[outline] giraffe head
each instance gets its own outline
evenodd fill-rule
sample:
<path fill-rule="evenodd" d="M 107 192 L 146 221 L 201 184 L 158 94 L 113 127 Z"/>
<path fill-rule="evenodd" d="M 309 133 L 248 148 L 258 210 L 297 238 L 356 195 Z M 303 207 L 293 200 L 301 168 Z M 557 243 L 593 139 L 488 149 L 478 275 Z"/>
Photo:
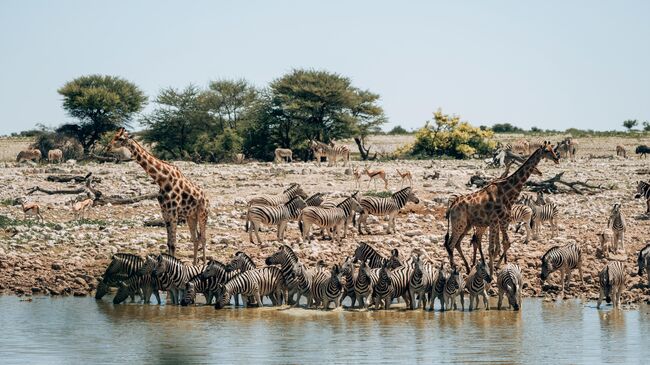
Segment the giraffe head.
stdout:
<path fill-rule="evenodd" d="M 544 141 L 543 145 L 539 148 L 542 150 L 542 158 L 549 159 L 556 163 L 554 164 L 559 164 L 559 158 L 556 151 L 553 146 L 551 142 L 547 141 Z"/>
<path fill-rule="evenodd" d="M 129 138 L 129 136 L 124 127 L 122 127 L 118 129 L 118 130 L 111 141 L 108 145 L 107 147 L 109 150 L 113 148 L 121 147 L 125 146 Z"/>

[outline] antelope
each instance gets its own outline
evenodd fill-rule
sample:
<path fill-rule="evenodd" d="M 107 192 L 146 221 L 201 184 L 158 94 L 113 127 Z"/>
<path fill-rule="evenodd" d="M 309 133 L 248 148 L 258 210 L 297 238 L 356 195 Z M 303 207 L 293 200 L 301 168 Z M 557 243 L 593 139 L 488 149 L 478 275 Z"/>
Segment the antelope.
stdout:
<path fill-rule="evenodd" d="M 371 181 L 376 178 L 380 179 L 384 181 L 385 188 L 387 191 L 388 187 L 388 181 L 386 178 L 386 174 L 384 170 L 382 169 L 375 170 L 371 170 L 367 167 L 364 168 L 364 173 L 368 175 L 370 178 L 368 185 L 368 189 Z M 375 181 L 375 190 L 376 188 L 376 179 Z"/>
<path fill-rule="evenodd" d="M 83 219 L 84 217 L 85 212 L 93 205 L 93 199 L 88 198 L 84 200 L 79 202 L 74 203 L 72 208 L 75 216 L 75 219 Z"/>
<path fill-rule="evenodd" d="M 412 187 L 412 176 L 411 172 L 407 170 L 401 173 L 399 169 L 396 169 L 396 170 L 398 174 L 401 178 L 401 182 L 400 187 L 402 187 L 405 180 L 408 180 L 409 184 L 409 185 L 407 186 Z"/>
<path fill-rule="evenodd" d="M 363 173 L 359 171 L 357 166 L 354 166 L 352 170 L 352 174 L 355 181 L 355 189 L 359 189 L 360 187 L 360 180 Z"/>
<path fill-rule="evenodd" d="M 24 218 L 27 219 L 28 216 L 34 216 L 38 219 L 37 220 L 42 222 L 44 220 L 43 217 L 40 212 L 40 208 L 38 204 L 34 203 L 25 203 L 25 199 L 21 200 L 21 206 L 24 214 Z"/>

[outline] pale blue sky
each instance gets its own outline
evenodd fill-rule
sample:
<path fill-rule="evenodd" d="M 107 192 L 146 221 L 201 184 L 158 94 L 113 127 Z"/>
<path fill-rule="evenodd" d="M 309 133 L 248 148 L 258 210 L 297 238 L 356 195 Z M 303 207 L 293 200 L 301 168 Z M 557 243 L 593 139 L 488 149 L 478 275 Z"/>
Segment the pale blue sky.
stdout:
<path fill-rule="evenodd" d="M 523 127 L 621 129 L 623 119 L 650 120 L 650 1 L 410 1 L 21 1 L 3 0 L 0 4 L 0 135 L 30 128 L 39 123 L 53 126 L 69 120 L 61 107 L 61 99 L 56 90 L 68 80 L 89 73 L 120 75 L 138 84 L 151 99 L 162 87 L 183 87 L 191 83 L 205 87 L 210 79 L 244 77 L 259 87 L 295 68 L 324 69 L 350 77 L 355 86 L 379 93 L 391 125 L 399 124 L 410 129 L 420 127 L 436 108 L 459 115 L 476 125 L 509 122 Z"/>

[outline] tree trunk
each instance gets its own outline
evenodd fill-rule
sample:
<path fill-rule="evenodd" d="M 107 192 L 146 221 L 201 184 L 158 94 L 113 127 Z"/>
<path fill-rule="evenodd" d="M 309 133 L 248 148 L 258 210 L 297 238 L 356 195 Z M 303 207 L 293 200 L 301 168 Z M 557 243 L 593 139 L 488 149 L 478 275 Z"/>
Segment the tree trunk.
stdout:
<path fill-rule="evenodd" d="M 362 160 L 366 161 L 367 160 L 375 160 L 377 156 L 377 155 L 376 151 L 375 154 L 371 157 L 369 157 L 369 152 L 371 147 L 365 148 L 365 144 L 363 139 L 360 137 L 354 137 L 355 143 L 357 144 Z"/>

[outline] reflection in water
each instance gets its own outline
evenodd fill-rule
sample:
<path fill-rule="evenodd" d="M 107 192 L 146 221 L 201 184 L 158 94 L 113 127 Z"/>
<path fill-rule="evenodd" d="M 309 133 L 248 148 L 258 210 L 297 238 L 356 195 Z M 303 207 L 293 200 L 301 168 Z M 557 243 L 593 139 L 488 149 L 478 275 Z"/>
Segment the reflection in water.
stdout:
<path fill-rule="evenodd" d="M 420 362 L 490 362 L 517 363 L 546 361 L 579 363 L 600 362 L 638 362 L 650 355 L 647 344 L 650 333 L 650 307 L 643 306 L 637 311 L 596 310 L 594 304 L 575 301 L 545 303 L 535 299 L 525 299 L 522 311 L 429 312 L 400 310 L 375 312 L 262 308 L 258 309 L 226 309 L 217 311 L 208 306 L 187 308 L 149 305 L 112 305 L 109 300 L 96 302 L 93 298 L 35 298 L 33 302 L 21 302 L 15 297 L 0 297 L 0 327 L 4 330 L 0 339 L 0 357 L 3 363 L 20 362 L 76 363 L 80 362 L 139 363 L 206 363 L 259 362 L 284 363 L 339 362 Z"/>

